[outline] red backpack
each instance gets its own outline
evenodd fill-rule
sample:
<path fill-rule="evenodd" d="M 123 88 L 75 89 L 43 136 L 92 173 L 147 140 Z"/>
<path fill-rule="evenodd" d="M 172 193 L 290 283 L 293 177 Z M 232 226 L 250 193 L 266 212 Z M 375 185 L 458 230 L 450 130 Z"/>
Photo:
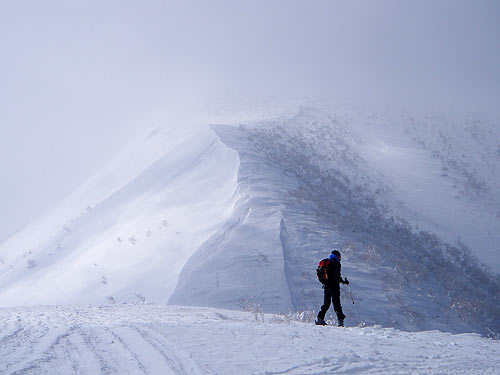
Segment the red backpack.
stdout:
<path fill-rule="evenodd" d="M 323 284 L 325 284 L 326 283 L 328 278 L 327 273 L 327 267 L 328 267 L 330 263 L 330 259 L 327 258 L 320 261 L 317 270 L 316 269 L 318 280 Z"/>

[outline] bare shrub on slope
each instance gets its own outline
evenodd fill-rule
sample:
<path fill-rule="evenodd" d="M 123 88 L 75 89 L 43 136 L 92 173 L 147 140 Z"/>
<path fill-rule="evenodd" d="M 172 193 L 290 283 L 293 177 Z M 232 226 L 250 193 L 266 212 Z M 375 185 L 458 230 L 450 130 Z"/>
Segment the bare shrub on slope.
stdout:
<path fill-rule="evenodd" d="M 405 287 L 419 289 L 438 304 L 455 313 L 461 321 L 479 332 L 497 334 L 500 330 L 500 277 L 481 265 L 464 243 L 453 245 L 444 242 L 437 236 L 424 231 L 418 231 L 403 219 L 393 217 L 387 206 L 382 203 L 384 194 L 391 193 L 386 186 L 378 184 L 368 172 L 363 162 L 350 146 L 345 133 L 341 133 L 334 123 L 312 123 L 298 117 L 294 119 L 271 122 L 258 127 L 245 127 L 248 137 L 254 144 L 257 151 L 264 154 L 270 164 L 296 177 L 300 184 L 299 190 L 290 193 L 311 204 L 317 217 L 327 224 L 350 232 L 378 254 L 379 267 L 385 267 L 382 273 L 387 274 L 387 282 L 393 284 L 394 289 Z M 408 311 L 408 319 L 417 319 L 418 311 Z M 425 311 L 427 306 L 419 306 L 420 311 Z M 387 269 L 393 270 L 389 275 Z"/>

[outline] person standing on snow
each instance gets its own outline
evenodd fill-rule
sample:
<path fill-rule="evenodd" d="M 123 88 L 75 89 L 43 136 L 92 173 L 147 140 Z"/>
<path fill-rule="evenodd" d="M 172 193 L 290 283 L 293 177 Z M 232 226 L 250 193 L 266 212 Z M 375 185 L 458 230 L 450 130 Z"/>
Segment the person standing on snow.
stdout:
<path fill-rule="evenodd" d="M 341 253 L 337 250 L 333 250 L 328 259 L 321 261 L 320 266 L 317 271 L 321 282 L 323 283 L 324 293 L 324 304 L 322 305 L 317 317 L 316 324 L 319 325 L 326 325 L 324 317 L 332 302 L 337 316 L 338 326 L 344 326 L 344 322 L 345 316 L 343 312 L 340 300 L 340 283 L 348 285 L 350 281 L 342 279 L 341 274 Z"/>

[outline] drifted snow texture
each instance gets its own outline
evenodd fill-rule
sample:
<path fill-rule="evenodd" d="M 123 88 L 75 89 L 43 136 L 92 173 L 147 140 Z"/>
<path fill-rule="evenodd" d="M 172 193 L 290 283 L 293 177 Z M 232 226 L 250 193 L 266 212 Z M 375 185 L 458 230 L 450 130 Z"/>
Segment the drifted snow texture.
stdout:
<path fill-rule="evenodd" d="M 473 329 L 486 334 L 499 332 L 500 326 L 500 281 L 498 276 L 481 267 L 465 244 L 449 245 L 430 232 L 414 231 L 407 221 L 392 217 L 395 210 L 401 213 L 409 210 L 394 199 L 392 190 L 383 177 L 370 171 L 370 167 L 348 142 L 352 135 L 338 128 L 315 124 L 307 127 L 308 115 L 300 115 L 296 118 L 249 127 L 213 126 L 224 143 L 238 152 L 240 163 L 238 175 L 240 197 L 235 206 L 235 215 L 220 232 L 211 237 L 190 259 L 183 270 L 176 290 L 170 299 L 169 303 L 234 308 L 257 302 L 268 311 L 318 310 L 323 295 L 314 272 L 318 260 L 328 255 L 328 249 L 339 248 L 343 251 L 343 274 L 349 276 L 358 306 L 352 306 L 348 289 L 343 289 L 343 303 L 351 325 L 361 321 L 410 330 L 435 329 L 462 332 Z"/>
<path fill-rule="evenodd" d="M 235 192 L 238 161 L 236 153 L 222 144 L 212 131 L 206 128 L 177 142 L 157 142 L 162 134 L 152 134 L 152 138 L 143 140 L 109 168 L 109 172 L 100 176 L 71 197 L 53 212 L 35 222 L 1 245 L 0 285 L 0 305 L 77 303 L 100 303 L 110 300 L 147 301 L 165 302 L 175 287 L 180 270 L 193 251 L 221 227 L 231 205 L 231 198 Z M 144 152 L 152 153 L 139 164 L 136 160 Z M 132 176 L 128 175 L 129 165 L 138 163 Z M 168 140 L 168 133 L 162 136 Z"/>
<path fill-rule="evenodd" d="M 379 326 L 359 328 L 322 327 L 289 319 L 285 316 L 275 316 L 206 308 L 164 307 L 140 305 L 88 307 L 69 306 L 25 308 L 0 308 L 0 374 L 71 375 L 118 374 L 123 375 L 214 374 L 347 374 L 497 374 L 500 366 L 500 341 L 483 338 L 475 334 L 454 335 L 435 331 L 409 333 Z"/>
<path fill-rule="evenodd" d="M 469 122 L 460 127 L 454 123 L 436 133 L 432 124 L 442 120 L 376 115 L 347 115 L 304 108 L 295 116 L 244 126 L 214 126 L 180 134 L 159 130 L 142 139 L 104 171 L 51 212 L 0 245 L 0 301 L 1 305 L 124 302 L 151 302 L 239 309 L 258 304 L 267 312 L 276 312 L 318 309 L 322 302 L 322 290 L 315 276 L 316 263 L 336 247 L 343 252 L 343 274 L 350 279 L 355 306 L 347 289 L 341 290 L 348 326 L 362 322 L 407 330 L 437 329 L 452 332 L 477 332 L 493 336 L 500 331 L 500 277 L 481 267 L 472 253 L 494 266 L 498 257 L 485 250 L 497 244 L 500 207 L 498 160 L 495 127 Z M 473 159 L 459 156 L 464 151 L 474 155 Z M 463 235 L 463 241 L 453 245 L 458 234 Z M 482 230 L 480 237 L 470 237 Z M 466 244 L 479 246 L 470 250 Z"/>

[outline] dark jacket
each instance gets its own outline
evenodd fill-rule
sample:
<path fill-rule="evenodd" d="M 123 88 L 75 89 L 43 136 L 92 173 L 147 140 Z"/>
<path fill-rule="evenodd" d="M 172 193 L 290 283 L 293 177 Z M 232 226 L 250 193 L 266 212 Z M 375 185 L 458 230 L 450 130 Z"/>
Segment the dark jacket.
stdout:
<path fill-rule="evenodd" d="M 327 279 L 325 284 L 325 288 L 332 289 L 339 289 L 339 283 L 344 283 L 344 281 L 341 276 L 341 263 L 336 259 L 332 259 L 326 268 L 327 274 Z"/>

